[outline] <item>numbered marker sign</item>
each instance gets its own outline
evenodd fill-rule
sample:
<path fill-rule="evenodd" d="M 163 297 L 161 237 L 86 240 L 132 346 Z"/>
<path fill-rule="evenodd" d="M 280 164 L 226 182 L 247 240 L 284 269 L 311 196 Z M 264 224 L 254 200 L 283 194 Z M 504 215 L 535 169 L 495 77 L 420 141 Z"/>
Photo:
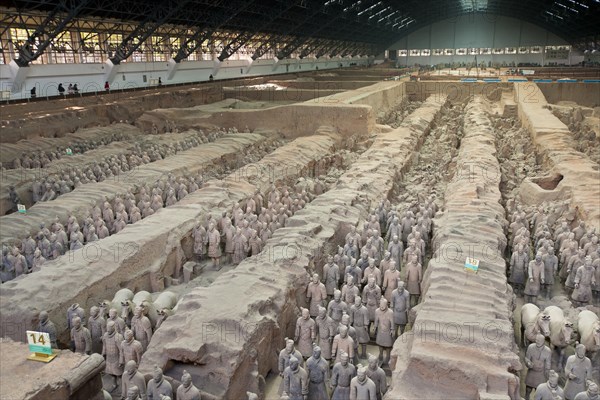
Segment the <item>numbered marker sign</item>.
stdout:
<path fill-rule="evenodd" d="M 465 263 L 465 270 L 473 272 L 478 272 L 479 264 L 479 260 L 473 258 L 467 257 Z"/>
<path fill-rule="evenodd" d="M 71 148 L 67 148 L 66 150 L 66 154 L 68 155 L 72 155 L 73 153 L 72 154 L 72 150 Z"/>
<path fill-rule="evenodd" d="M 17 206 L 19 214 L 20 213 L 26 214 L 24 213 L 26 213 L 26 209 L 25 205 L 19 204 Z"/>
<path fill-rule="evenodd" d="M 27 337 L 29 346 L 29 350 L 34 353 L 39 353 L 43 354 L 52 355 L 52 351 L 50 339 L 49 334 L 47 333 L 32 331 L 27 331 Z"/>

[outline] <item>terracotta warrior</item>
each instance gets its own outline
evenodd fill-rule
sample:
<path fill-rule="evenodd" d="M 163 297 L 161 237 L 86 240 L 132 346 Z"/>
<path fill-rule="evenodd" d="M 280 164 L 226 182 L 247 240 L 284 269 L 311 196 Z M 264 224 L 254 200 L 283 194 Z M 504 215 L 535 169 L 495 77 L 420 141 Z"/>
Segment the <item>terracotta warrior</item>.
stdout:
<path fill-rule="evenodd" d="M 318 310 L 319 306 L 325 306 L 327 297 L 326 289 L 324 284 L 320 282 L 318 274 L 313 274 L 311 281 L 307 287 L 306 296 L 310 304 L 309 309 L 311 317 L 316 317 L 318 314 Z"/>
<path fill-rule="evenodd" d="M 100 310 L 97 306 L 90 307 L 90 316 L 88 320 L 88 326 L 90 331 L 92 342 L 92 352 L 101 354 L 102 349 L 102 339 L 106 331 L 106 322 L 103 316 L 101 315 Z"/>
<path fill-rule="evenodd" d="M 124 372 L 122 376 L 121 383 L 122 392 L 121 399 L 127 399 L 128 392 L 131 387 L 136 386 L 139 390 L 139 397 L 144 400 L 146 400 L 146 382 L 143 375 L 138 371 L 138 365 L 135 361 L 129 360 L 125 365 Z"/>
<path fill-rule="evenodd" d="M 291 400 L 307 400 L 309 387 L 308 374 L 300 365 L 300 360 L 293 356 L 290 357 L 289 366 L 284 371 L 284 388 L 283 393 Z"/>
<path fill-rule="evenodd" d="M 286 345 L 285 348 L 280 351 L 278 361 L 278 368 L 280 377 L 284 378 L 284 373 L 285 369 L 290 365 L 290 359 L 293 355 L 297 360 L 303 360 L 302 354 L 296 349 L 295 350 L 294 341 L 286 338 L 285 341 Z"/>
<path fill-rule="evenodd" d="M 112 308 L 109 310 L 107 323 L 111 321 L 115 322 L 115 327 L 117 332 L 122 335 L 124 334 L 126 328 L 126 324 L 124 320 L 119 316 L 116 309 Z"/>
<path fill-rule="evenodd" d="M 351 361 L 354 357 L 354 342 L 352 338 L 348 335 L 348 327 L 346 326 L 340 325 L 339 329 L 339 333 L 334 337 L 332 347 L 332 359 L 333 357 L 336 363 L 340 362 L 342 353 L 346 353 Z"/>
<path fill-rule="evenodd" d="M 376 267 L 375 263 L 375 259 L 371 258 L 369 258 L 368 267 L 364 269 L 363 276 L 363 281 L 362 283 L 366 284 L 370 278 L 370 277 L 374 277 L 377 286 L 381 286 L 382 280 L 381 271 Z"/>
<path fill-rule="evenodd" d="M 385 272 L 383 281 L 383 285 L 382 289 L 384 293 L 384 297 L 388 300 L 388 304 L 392 299 L 392 295 L 393 291 L 397 288 L 398 280 L 400 277 L 400 272 L 396 268 L 395 262 L 392 261 L 390 264 L 390 268 Z"/>
<path fill-rule="evenodd" d="M 575 354 L 568 357 L 564 371 L 566 379 L 566 383 L 564 389 L 565 400 L 574 400 L 577 394 L 585 391 L 586 388 L 585 383 L 590 379 L 592 379 L 592 364 L 589 358 L 585 357 L 586 349 L 583 344 L 577 344 L 576 347 Z"/>
<path fill-rule="evenodd" d="M 242 234 L 242 230 L 238 227 L 235 234 L 232 239 L 233 243 L 233 253 L 232 260 L 235 265 L 240 263 L 246 258 L 248 250 L 248 241 L 246 237 Z"/>
<path fill-rule="evenodd" d="M 544 274 L 545 279 L 543 287 L 544 292 L 547 299 L 551 299 L 551 291 L 553 286 L 555 282 L 555 275 L 557 275 L 558 269 L 558 259 L 554 252 L 554 247 L 548 247 L 548 253 L 541 258 L 544 264 Z"/>
<path fill-rule="evenodd" d="M 517 295 L 521 294 L 525 283 L 526 277 L 526 273 L 529 262 L 529 254 L 525 252 L 524 246 L 522 244 L 518 244 L 515 251 L 513 252 L 511 257 L 510 264 L 509 272 L 510 276 L 509 280 L 513 285 L 514 290 Z"/>
<path fill-rule="evenodd" d="M 350 387 L 351 381 L 356 375 L 356 370 L 355 366 L 349 363 L 349 355 L 341 351 L 340 361 L 335 364 L 332 370 L 331 385 L 333 392 L 331 400 L 350 400 Z"/>
<path fill-rule="evenodd" d="M 354 304 L 351 306 L 349 315 L 350 319 L 350 323 L 354 328 L 356 332 L 356 338 L 361 348 L 360 358 L 366 358 L 366 347 L 370 340 L 369 331 L 369 326 L 370 322 L 369 317 L 369 313 L 366 307 L 362 305 L 362 300 L 360 296 L 356 296 Z"/>
<path fill-rule="evenodd" d="M 410 257 L 410 261 L 407 265 L 406 270 L 406 274 L 407 288 L 410 294 L 411 306 L 418 303 L 421 292 L 422 271 L 422 267 L 418 260 L 418 256 L 414 254 Z"/>
<path fill-rule="evenodd" d="M 375 283 L 375 277 L 370 277 L 367 285 L 363 288 L 362 299 L 363 305 L 365 305 L 367 309 L 370 323 L 373 323 L 375 320 L 375 312 L 378 306 L 380 300 L 382 296 L 381 293 L 381 289 Z M 370 332 L 370 326 L 369 329 Z"/>
<path fill-rule="evenodd" d="M 588 381 L 587 386 L 587 391 L 577 394 L 574 400 L 600 400 L 600 391 L 598 386 L 599 385 L 592 381 Z"/>
<path fill-rule="evenodd" d="M 367 368 L 359 365 L 357 369 L 357 376 L 351 380 L 350 391 L 350 400 L 377 400 L 377 392 L 375 383 L 367 376 Z"/>
<path fill-rule="evenodd" d="M 173 393 L 171 384 L 167 381 L 164 378 L 162 369 L 155 365 L 153 373 L 153 378 L 149 380 L 147 387 L 147 395 L 148 400 L 160 400 L 164 397 L 173 398 Z"/>
<path fill-rule="evenodd" d="M 102 354 L 105 358 L 106 364 L 104 373 L 112 378 L 112 388 L 108 391 L 111 392 L 118 386 L 118 380 L 124 372 L 121 354 L 121 345 L 124 337 L 118 332 L 116 330 L 116 326 L 114 321 L 109 321 L 106 326 L 106 331 L 102 338 Z"/>
<path fill-rule="evenodd" d="M 152 337 L 152 328 L 151 324 L 150 319 L 143 314 L 143 308 L 140 306 L 136 306 L 134 310 L 134 314 L 131 320 L 131 331 L 133 332 L 135 339 L 139 341 L 142 345 L 143 351 L 146 351 L 148 345 Z"/>
<path fill-rule="evenodd" d="M 549 400 L 564 399 L 564 393 L 562 388 L 558 384 L 559 376 L 554 370 L 550 370 L 548 374 L 548 378 L 547 382 L 544 382 L 537 386 L 535 396 L 535 400 Z"/>
<path fill-rule="evenodd" d="M 73 326 L 72 322 L 73 318 L 78 317 L 83 321 L 85 318 L 85 311 L 80 307 L 78 303 L 75 303 L 71 305 L 67 311 L 67 326 L 70 330 Z"/>
<path fill-rule="evenodd" d="M 314 320 L 310 318 L 309 311 L 308 309 L 302 308 L 302 315 L 297 319 L 296 324 L 295 336 L 294 340 L 298 345 L 298 349 L 304 358 L 307 358 L 311 356 L 313 348 L 313 343 L 316 339 L 316 324 Z"/>
<path fill-rule="evenodd" d="M 336 323 L 328 316 L 325 307 L 318 307 L 318 315 L 315 320 L 317 328 L 318 343 L 321 350 L 322 357 L 329 361 L 331 358 L 331 347 L 332 343 L 335 333 L 335 327 Z"/>
<path fill-rule="evenodd" d="M 545 380 L 551 367 L 551 351 L 549 347 L 545 346 L 545 338 L 541 333 L 536 335 L 535 343 L 530 344 L 527 349 L 525 357 L 525 364 L 528 369 L 525 381 L 526 389 L 526 394 L 525 398 L 528 400 L 533 389 L 544 383 Z"/>
<path fill-rule="evenodd" d="M 396 262 L 397 269 L 400 270 L 401 268 L 401 260 L 403 259 L 404 247 L 399 235 L 394 235 L 391 242 L 389 242 L 388 246 L 388 250 L 391 254 L 391 258 Z"/>
<path fill-rule="evenodd" d="M 343 313 L 348 313 L 348 305 L 341 300 L 341 291 L 335 289 L 333 299 L 329 302 L 327 310 L 328 314 L 338 325 L 341 320 Z"/>
<path fill-rule="evenodd" d="M 388 307 L 388 301 L 383 297 L 380 301 L 380 306 L 376 311 L 376 318 L 374 323 L 376 334 L 376 342 L 379 347 L 379 359 L 384 361 L 382 363 L 387 365 L 389 363 L 391 348 L 393 346 L 395 329 L 393 312 Z M 385 359 L 383 356 L 384 350 L 386 353 Z"/>
<path fill-rule="evenodd" d="M 207 235 L 206 239 L 208 246 L 208 255 L 212 260 L 214 269 L 220 270 L 219 260 L 221 256 L 220 241 L 220 234 L 215 227 L 214 223 L 210 222 L 208 226 Z"/>
<path fill-rule="evenodd" d="M 535 304 L 536 299 L 539 294 L 541 289 L 541 285 L 545 282 L 545 269 L 544 265 L 542 261 L 542 257 L 541 253 L 538 253 L 534 260 L 530 261 L 528 269 L 528 274 L 529 278 L 526 285 L 524 292 L 525 298 L 526 303 L 531 303 Z"/>
<path fill-rule="evenodd" d="M 306 362 L 306 370 L 309 378 L 308 391 L 308 397 L 312 400 L 329 400 L 329 396 L 327 392 L 326 384 L 329 379 L 329 364 L 321 355 L 321 347 L 315 346 L 311 357 Z"/>
<path fill-rule="evenodd" d="M 120 364 L 123 365 L 130 361 L 140 362 L 143 353 L 143 349 L 141 343 L 135 339 L 132 330 L 126 329 L 124 333 L 124 338 L 121 344 L 121 360 Z"/>
<path fill-rule="evenodd" d="M 196 224 L 192 232 L 192 234 L 194 241 L 194 245 L 193 249 L 196 256 L 198 260 L 202 260 L 202 256 L 206 254 L 206 230 L 202 225 L 200 221 L 196 221 Z"/>
<path fill-rule="evenodd" d="M 376 399 L 381 400 L 387 391 L 387 381 L 385 371 L 379 366 L 377 357 L 373 355 L 369 355 L 368 360 L 368 368 L 366 372 L 367 377 L 371 379 L 375 385 Z"/>
<path fill-rule="evenodd" d="M 342 301 L 349 305 L 353 304 L 355 301 L 355 297 L 360 295 L 360 290 L 354 283 L 354 279 L 353 275 L 346 275 L 346 284 L 342 288 L 341 293 L 342 293 L 341 297 Z"/>
<path fill-rule="evenodd" d="M 42 311 L 39 315 L 39 321 L 38 332 L 48 333 L 50 340 L 51 348 L 58 349 L 57 342 L 57 333 L 56 328 L 53 322 L 49 320 L 49 316 L 47 311 Z"/>
<path fill-rule="evenodd" d="M 350 361 L 354 364 L 358 364 L 358 341 L 356 329 L 350 324 L 350 317 L 348 314 L 344 313 L 341 321 L 337 329 L 337 333 L 339 333 L 342 326 L 345 326 L 348 330 L 348 336 L 353 340 L 354 348 L 354 358 Z"/>
<path fill-rule="evenodd" d="M 81 318 L 77 316 L 72 319 L 71 340 L 74 346 L 74 352 L 78 353 L 87 354 L 91 354 L 92 346 L 92 341 L 91 336 L 89 331 L 86 327 L 82 326 Z"/>
<path fill-rule="evenodd" d="M 402 335 L 408 321 L 408 314 L 410 310 L 410 296 L 408 292 L 405 288 L 405 283 L 398 277 L 397 288 L 392 293 L 391 306 L 394 318 L 394 323 L 395 329 L 394 336 Z M 400 328 L 400 332 L 398 332 L 398 328 Z"/>
<path fill-rule="evenodd" d="M 336 289 L 339 281 L 339 275 L 340 273 L 338 265 L 333 262 L 333 256 L 329 255 L 327 263 L 323 268 L 323 277 L 327 295 L 329 296 L 333 296 Z"/>
<path fill-rule="evenodd" d="M 596 286 L 597 283 L 595 277 L 596 271 L 592 264 L 592 260 L 590 256 L 586 256 L 585 259 L 584 264 L 578 268 L 575 276 L 574 283 L 575 288 L 572 294 L 572 298 L 575 303 L 584 306 L 592 301 L 592 286 Z"/>

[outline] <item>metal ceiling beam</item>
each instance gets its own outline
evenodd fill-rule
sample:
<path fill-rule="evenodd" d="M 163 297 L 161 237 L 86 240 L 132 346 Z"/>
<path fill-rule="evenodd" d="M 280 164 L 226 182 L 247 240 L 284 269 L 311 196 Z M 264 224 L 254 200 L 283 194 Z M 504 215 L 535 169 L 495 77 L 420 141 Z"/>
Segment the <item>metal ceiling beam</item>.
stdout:
<path fill-rule="evenodd" d="M 131 56 L 139 47 L 143 43 L 162 25 L 166 23 L 170 18 L 174 16 L 185 7 L 191 0 L 180 0 L 176 2 L 161 2 L 160 5 L 153 5 L 149 4 L 148 17 L 141 23 L 137 26 L 135 30 L 128 35 L 118 47 L 114 55 L 111 59 L 111 62 L 116 65 Z"/>
<path fill-rule="evenodd" d="M 42 55 L 46 48 L 51 44 L 54 39 L 64 31 L 67 26 L 84 8 L 92 0 L 61 0 L 48 15 L 40 26 L 37 27 L 24 44 L 18 46 L 15 44 L 17 48 L 19 56 L 15 61 L 20 67 L 25 67 Z"/>
<path fill-rule="evenodd" d="M 229 12 L 225 12 L 206 24 L 205 26 L 197 28 L 195 32 L 191 36 L 187 37 L 174 58 L 174 62 L 178 63 L 187 58 L 199 48 L 201 47 L 203 42 L 211 37 L 215 31 L 229 22 L 255 2 L 255 0 L 247 0 L 235 5 L 238 6 Z"/>
<path fill-rule="evenodd" d="M 296 0 L 292 1 L 288 1 L 284 3 L 278 2 L 280 6 L 278 10 L 272 10 L 272 13 L 267 17 L 265 17 L 265 21 L 261 24 L 257 25 L 256 29 L 238 34 L 234 39 L 229 42 L 218 57 L 218 61 L 223 61 L 232 55 L 257 34 L 263 31 L 274 21 L 283 15 L 295 6 L 303 4 L 306 0 Z"/>

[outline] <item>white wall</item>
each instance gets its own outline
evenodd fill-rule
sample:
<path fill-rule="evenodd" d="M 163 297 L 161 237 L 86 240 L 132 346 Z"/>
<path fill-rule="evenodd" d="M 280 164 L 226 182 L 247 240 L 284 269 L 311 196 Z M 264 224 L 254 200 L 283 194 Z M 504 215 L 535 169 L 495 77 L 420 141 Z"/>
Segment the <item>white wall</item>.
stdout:
<path fill-rule="evenodd" d="M 447 19 L 434 23 L 398 40 L 390 49 L 397 50 L 423 49 L 498 48 L 528 46 L 536 46 L 569 45 L 565 40 L 550 32 L 536 25 L 513 18 L 482 13 L 472 14 L 473 13 Z M 570 59 L 561 60 L 555 59 L 547 60 L 543 59 L 543 54 L 521 54 L 477 55 L 478 62 L 509 63 L 513 61 L 517 63 L 524 62 L 543 64 L 550 62 L 569 64 L 576 64 L 583 60 L 582 55 L 572 54 Z M 474 55 L 432 56 L 411 56 L 407 57 L 398 57 L 400 64 L 411 65 L 416 64 L 427 65 L 434 65 L 439 63 L 474 62 Z"/>
<path fill-rule="evenodd" d="M 165 85 L 177 83 L 208 81 L 211 73 L 215 80 L 232 78 L 289 73 L 339 68 L 340 63 L 345 67 L 355 63 L 363 66 L 368 64 L 368 58 L 364 57 L 355 58 L 309 59 L 287 59 L 277 62 L 273 59 L 267 60 L 257 60 L 252 63 L 248 60 L 227 60 L 220 64 L 217 70 L 214 61 L 184 61 L 179 64 L 171 79 L 168 79 L 170 65 L 166 62 L 123 63 L 115 67 L 114 77 L 109 81 L 111 89 L 147 87 L 151 81 L 160 77 Z M 26 98 L 30 97 L 30 89 L 35 85 L 38 97 L 57 95 L 58 84 L 62 83 L 66 90 L 69 83 L 77 83 L 81 92 L 103 91 L 106 78 L 110 68 L 107 64 L 50 64 L 34 65 L 19 70 L 19 74 L 25 73 L 26 77 L 22 84 L 15 84 L 15 72 L 10 65 L 0 65 L 0 90 L 10 90 L 12 99 Z"/>

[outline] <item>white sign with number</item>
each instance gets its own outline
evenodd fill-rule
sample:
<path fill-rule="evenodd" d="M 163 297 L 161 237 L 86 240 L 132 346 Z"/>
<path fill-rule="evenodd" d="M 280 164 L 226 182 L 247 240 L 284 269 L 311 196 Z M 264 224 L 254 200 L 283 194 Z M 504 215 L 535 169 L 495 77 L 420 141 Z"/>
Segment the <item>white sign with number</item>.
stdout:
<path fill-rule="evenodd" d="M 72 150 L 71 148 L 67 148 L 66 150 L 66 154 L 68 155 L 72 155 L 73 153 L 72 154 Z"/>
<path fill-rule="evenodd" d="M 19 214 L 20 213 L 26 213 L 26 206 L 21 204 L 18 204 L 17 206 Z"/>
<path fill-rule="evenodd" d="M 29 346 L 29 350 L 34 353 L 38 353 L 52 355 L 52 351 L 50 338 L 48 333 L 42 332 L 30 331 L 26 331 Z"/>

